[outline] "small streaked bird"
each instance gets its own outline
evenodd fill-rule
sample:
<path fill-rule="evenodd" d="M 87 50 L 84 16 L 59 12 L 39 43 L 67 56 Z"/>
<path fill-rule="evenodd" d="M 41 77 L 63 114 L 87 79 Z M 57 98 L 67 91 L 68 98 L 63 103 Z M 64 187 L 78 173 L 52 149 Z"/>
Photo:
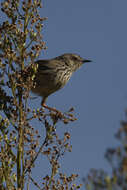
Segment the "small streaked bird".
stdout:
<path fill-rule="evenodd" d="M 64 87 L 69 80 L 73 73 L 78 69 L 85 63 L 87 62 L 91 62 L 91 60 L 84 59 L 79 56 L 80 55 L 69 53 L 67 53 L 60 56 L 56 57 L 52 59 L 44 60 L 39 60 L 35 62 L 38 64 L 37 72 L 36 70 L 34 82 L 35 80 L 35 85 L 32 89 L 32 92 L 42 97 L 42 100 L 41 105 L 46 108 L 50 109 L 50 107 L 49 107 L 45 104 L 48 97 L 50 95 L 60 89 Z"/>

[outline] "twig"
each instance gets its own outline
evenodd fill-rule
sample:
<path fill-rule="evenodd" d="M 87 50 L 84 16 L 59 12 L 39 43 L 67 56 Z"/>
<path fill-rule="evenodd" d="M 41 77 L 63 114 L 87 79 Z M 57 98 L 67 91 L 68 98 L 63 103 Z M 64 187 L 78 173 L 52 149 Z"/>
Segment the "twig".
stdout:
<path fill-rule="evenodd" d="M 37 182 L 35 182 L 35 180 L 29 175 L 30 180 L 31 180 L 36 187 L 41 190 L 42 190 L 40 186 L 39 186 Z"/>
<path fill-rule="evenodd" d="M 25 174 L 29 171 L 30 171 L 30 170 L 32 166 L 36 160 L 38 156 L 42 150 L 44 145 L 46 144 L 47 140 L 47 139 L 46 137 L 43 143 L 39 149 L 39 150 L 36 154 L 36 155 L 31 162 L 30 166 L 26 169 Z"/>

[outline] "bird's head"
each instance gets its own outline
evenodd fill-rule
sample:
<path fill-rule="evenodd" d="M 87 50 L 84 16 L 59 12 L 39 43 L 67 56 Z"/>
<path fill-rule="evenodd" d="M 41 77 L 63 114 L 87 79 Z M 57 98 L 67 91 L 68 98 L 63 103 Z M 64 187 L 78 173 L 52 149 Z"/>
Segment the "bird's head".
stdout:
<path fill-rule="evenodd" d="M 91 62 L 91 60 L 85 59 L 79 56 L 78 54 L 67 53 L 65 54 L 64 54 L 58 57 L 60 59 L 64 61 L 66 65 L 72 69 L 72 71 L 75 71 L 79 68 L 85 63 L 87 62 Z"/>

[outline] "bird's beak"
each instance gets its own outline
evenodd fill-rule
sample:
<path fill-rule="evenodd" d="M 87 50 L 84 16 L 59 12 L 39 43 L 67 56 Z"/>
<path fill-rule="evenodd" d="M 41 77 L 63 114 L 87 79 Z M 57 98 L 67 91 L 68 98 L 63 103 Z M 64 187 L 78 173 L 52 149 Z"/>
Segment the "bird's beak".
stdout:
<path fill-rule="evenodd" d="M 89 62 L 93 62 L 91 60 L 83 59 L 83 63 Z"/>

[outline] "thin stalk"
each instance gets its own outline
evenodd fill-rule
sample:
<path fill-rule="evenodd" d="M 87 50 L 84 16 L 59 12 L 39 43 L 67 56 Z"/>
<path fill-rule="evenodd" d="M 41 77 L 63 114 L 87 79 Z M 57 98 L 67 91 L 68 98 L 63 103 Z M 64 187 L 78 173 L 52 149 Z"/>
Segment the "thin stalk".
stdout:
<path fill-rule="evenodd" d="M 23 111 L 22 108 L 22 93 L 20 88 L 19 93 L 19 120 L 18 135 L 18 144 L 17 159 L 17 187 L 20 188 L 21 188 L 22 184 L 21 186 L 21 180 L 22 182 L 21 177 L 21 167 L 22 153 L 22 139 L 23 135 L 22 122 Z"/>

